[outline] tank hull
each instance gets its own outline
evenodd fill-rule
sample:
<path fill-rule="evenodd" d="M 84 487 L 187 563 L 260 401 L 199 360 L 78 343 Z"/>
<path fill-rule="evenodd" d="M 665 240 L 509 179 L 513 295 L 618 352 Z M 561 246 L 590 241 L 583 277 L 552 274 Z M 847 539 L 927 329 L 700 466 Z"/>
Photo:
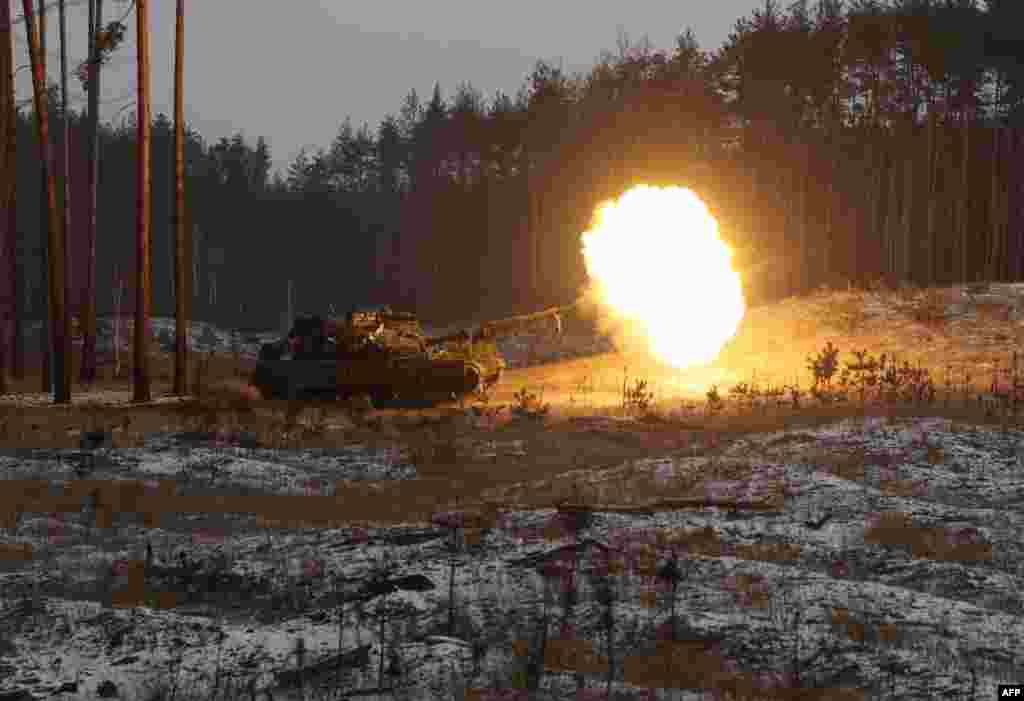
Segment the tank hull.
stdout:
<path fill-rule="evenodd" d="M 376 400 L 403 400 L 437 402 L 476 392 L 500 379 L 502 367 L 488 368 L 471 361 L 423 358 L 391 359 L 383 363 L 348 361 L 340 363 L 332 359 L 310 360 L 278 360 L 258 362 L 251 381 L 266 399 L 339 398 L 365 394 Z"/>
<path fill-rule="evenodd" d="M 465 356 L 444 351 L 438 344 L 428 344 L 415 316 L 389 312 L 385 313 L 352 312 L 346 321 L 313 317 L 296 320 L 288 339 L 262 346 L 251 381 L 266 399 L 333 398 L 368 395 L 375 401 L 400 400 L 435 403 L 474 393 L 498 381 L 505 366 L 504 360 L 495 352 Z"/>

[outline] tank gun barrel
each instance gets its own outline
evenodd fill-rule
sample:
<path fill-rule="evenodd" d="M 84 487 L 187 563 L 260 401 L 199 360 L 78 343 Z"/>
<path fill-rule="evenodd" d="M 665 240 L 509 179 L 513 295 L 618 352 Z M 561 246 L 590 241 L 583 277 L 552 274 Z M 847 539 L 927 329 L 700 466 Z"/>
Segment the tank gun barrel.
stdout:
<path fill-rule="evenodd" d="M 513 335 L 529 325 L 550 319 L 554 320 L 558 334 L 562 332 L 561 316 L 571 311 L 581 304 L 584 300 L 580 299 L 572 303 L 553 307 L 537 312 L 484 322 L 474 329 L 473 334 L 466 330 L 462 330 L 437 337 L 425 339 L 428 346 L 433 346 L 456 341 L 467 341 L 473 338 L 495 339 L 510 335 Z"/>

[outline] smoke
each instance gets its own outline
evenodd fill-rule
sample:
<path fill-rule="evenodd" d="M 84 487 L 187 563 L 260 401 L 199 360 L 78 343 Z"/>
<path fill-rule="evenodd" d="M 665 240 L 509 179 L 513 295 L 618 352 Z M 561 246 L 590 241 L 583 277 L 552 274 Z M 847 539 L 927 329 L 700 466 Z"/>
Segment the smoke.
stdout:
<path fill-rule="evenodd" d="M 603 301 L 596 282 L 588 281 L 583 289 L 577 309 L 580 317 L 593 325 L 595 331 L 600 335 L 610 339 L 617 351 L 635 355 L 651 355 L 648 335 L 643 325 L 639 322 L 625 317 L 617 313 Z"/>

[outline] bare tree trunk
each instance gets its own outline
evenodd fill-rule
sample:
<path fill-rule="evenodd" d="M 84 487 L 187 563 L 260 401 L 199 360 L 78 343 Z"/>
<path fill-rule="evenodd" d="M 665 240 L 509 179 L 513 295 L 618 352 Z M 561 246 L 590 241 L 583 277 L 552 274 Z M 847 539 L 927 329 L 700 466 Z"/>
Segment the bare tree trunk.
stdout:
<path fill-rule="evenodd" d="M 184 0 L 177 0 L 176 5 L 174 93 L 175 106 L 174 160 L 175 182 L 174 225 L 176 244 L 174 262 L 175 269 L 176 339 L 174 394 L 181 396 L 187 394 L 187 326 L 188 322 L 186 305 L 188 300 L 186 279 L 185 248 L 184 155 L 183 77 L 184 35 Z"/>
<path fill-rule="evenodd" d="M 956 221 L 959 200 L 957 194 L 958 184 L 955 179 L 956 155 L 954 151 L 957 135 L 953 128 L 947 127 L 940 131 L 938 156 L 940 160 L 941 196 L 938 202 L 940 209 L 938 220 L 943 226 L 939 230 L 939 239 L 936 250 L 941 252 L 940 262 L 942 266 L 940 281 L 949 283 L 959 279 L 959 259 L 957 253 L 959 241 L 959 232 Z"/>
<path fill-rule="evenodd" d="M 1005 248 L 1005 216 L 1002 216 L 1003 201 L 1002 188 L 1005 183 L 1005 170 L 1001 166 L 1001 159 L 1000 146 L 1003 140 L 1004 130 L 996 126 L 992 133 L 991 168 L 989 187 L 990 187 L 990 196 L 988 204 L 988 224 L 990 232 L 986 257 L 986 278 L 995 281 L 1005 281 L 1005 267 L 1003 263 L 1003 252 Z"/>
<path fill-rule="evenodd" d="M 196 282 L 203 279 L 200 268 L 202 257 L 200 250 L 200 246 L 204 241 L 203 232 L 191 221 L 188 230 L 190 238 L 190 247 L 189 251 L 190 259 L 192 287 L 190 291 L 190 302 L 194 305 L 201 291 L 201 285 Z"/>
<path fill-rule="evenodd" d="M 8 229 L 11 233 L 11 237 L 8 241 L 11 273 L 11 281 L 14 292 L 14 298 L 12 302 L 12 372 L 14 379 L 23 380 L 25 373 L 23 320 L 24 316 L 23 301 L 23 291 L 25 286 L 24 265 L 24 260 L 18 257 L 17 242 L 18 235 L 16 182 L 12 177 L 12 189 L 10 197 L 10 205 L 8 209 Z M 11 150 L 15 150 L 16 134 L 16 123 L 12 123 L 8 146 Z"/>
<path fill-rule="evenodd" d="M 1000 185 L 1000 155 L 1001 129 L 997 126 L 992 132 L 991 166 L 989 196 L 988 218 L 990 235 L 986 249 L 985 270 L 986 279 L 992 281 L 1003 281 L 1003 271 L 1000 254 L 1002 243 L 1002 221 L 1000 221 L 1001 198 Z"/>
<path fill-rule="evenodd" d="M 282 324 L 282 334 L 285 335 L 290 331 L 294 320 L 293 297 L 293 281 L 289 279 L 286 286 L 286 310 L 284 314 L 284 318 Z"/>
<path fill-rule="evenodd" d="M 848 243 L 853 249 L 850 257 L 851 269 L 848 277 L 850 281 L 858 282 L 862 280 L 868 267 L 867 263 L 870 252 L 867 243 L 863 238 L 867 220 L 865 212 L 870 205 L 870 181 L 867 183 L 854 171 L 848 176 L 855 189 L 855 194 L 845 210 L 846 234 Z"/>
<path fill-rule="evenodd" d="M 542 187 L 542 176 L 539 172 L 539 165 L 532 166 L 527 164 L 527 188 L 528 208 L 527 239 L 528 253 L 527 264 L 528 268 L 529 292 L 521 302 L 530 306 L 534 304 L 539 293 L 541 282 L 540 268 L 541 264 L 540 247 L 542 220 L 540 191 Z"/>
<path fill-rule="evenodd" d="M 871 205 L 869 212 L 871 218 L 869 226 L 873 233 L 873 239 L 876 243 L 874 268 L 872 275 L 888 274 L 889 270 L 885 256 L 885 251 L 888 245 L 887 233 L 884 227 L 885 188 L 888 164 L 881 138 L 881 128 L 872 129 L 873 169 L 870 183 L 871 191 Z"/>
<path fill-rule="evenodd" d="M 1022 238 L 1024 238 L 1024 166 L 1020 163 L 1024 155 L 1024 130 L 1014 130 L 1011 140 L 1011 147 L 1007 154 L 1007 163 L 1013 166 L 1012 174 L 1008 179 L 1008 184 L 1012 189 L 1007 193 L 1008 200 L 1012 205 L 1008 222 L 1008 256 L 1011 265 L 1012 279 L 1017 280 L 1021 279 L 1024 274 L 1022 267 Z"/>
<path fill-rule="evenodd" d="M 40 179 L 39 217 L 40 225 L 40 285 L 39 289 L 40 305 L 42 319 L 40 330 L 40 343 L 42 360 L 41 373 L 41 392 L 50 393 L 54 387 L 52 380 L 52 330 L 51 326 L 53 317 L 52 299 L 49 291 L 52 272 L 48 267 L 50 259 L 48 240 L 49 215 L 47 209 L 47 170 L 53 165 L 45 160 L 41 162 Z M 47 37 L 45 9 L 43 0 L 38 0 L 40 49 L 39 59 L 43 81 L 44 94 L 47 89 Z M 30 34 L 30 30 L 26 29 L 26 37 Z"/>
<path fill-rule="evenodd" d="M 926 258 L 925 256 L 926 270 L 925 283 L 929 285 L 934 284 L 936 280 L 936 218 L 937 196 L 936 190 L 938 163 L 936 143 L 936 118 L 934 112 L 930 111 L 929 116 L 927 148 L 927 175 L 928 181 L 927 200 Z"/>
<path fill-rule="evenodd" d="M 808 247 L 807 243 L 808 223 L 808 211 L 807 185 L 809 176 L 810 148 L 808 144 L 801 143 L 796 185 L 796 201 L 795 224 L 797 229 L 798 249 L 798 264 L 795 271 L 793 285 L 795 294 L 799 294 L 804 291 L 807 281 L 806 272 L 808 264 Z"/>
<path fill-rule="evenodd" d="M 824 218 L 825 228 L 825 244 L 824 251 L 821 257 L 822 273 L 824 280 L 830 278 L 833 272 L 832 258 L 834 241 L 835 207 L 836 192 L 835 185 L 835 160 L 831 153 L 833 146 L 831 139 L 827 139 L 826 151 L 828 162 L 827 189 L 825 195 L 825 214 Z"/>
<path fill-rule="evenodd" d="M 1022 258 L 1022 239 L 1024 239 L 1024 166 L 1021 161 L 1024 157 L 1024 131 L 1016 130 L 1014 134 L 1012 151 L 1008 156 L 1008 162 L 1014 164 L 1014 174 L 1010 181 L 1014 189 L 1012 195 L 1008 195 L 1009 201 L 1013 203 L 1012 218 L 1008 226 L 1014 235 L 1013 279 L 1017 280 L 1024 277 L 1024 258 Z"/>
<path fill-rule="evenodd" d="M 88 112 L 89 131 L 88 146 L 88 186 L 89 194 L 86 205 L 86 242 L 87 250 L 83 329 L 83 342 L 80 378 L 81 383 L 92 384 L 96 379 L 96 286 L 95 282 L 96 268 L 97 199 L 99 169 L 98 98 L 100 87 L 100 77 L 99 52 L 96 45 L 96 35 L 102 25 L 103 0 L 90 0 L 89 37 L 88 49 L 89 53 Z"/>
<path fill-rule="evenodd" d="M 960 192 L 957 223 L 959 227 L 960 258 L 959 265 L 960 270 L 959 281 L 965 283 L 976 277 L 975 271 L 970 268 L 969 242 L 970 232 L 970 212 L 969 203 L 971 128 L 970 123 L 965 116 L 962 132 L 963 136 L 962 143 Z"/>
<path fill-rule="evenodd" d="M 71 242 L 72 238 L 71 219 L 71 183 L 69 151 L 70 147 L 70 136 L 68 110 L 67 65 L 67 42 L 65 0 L 58 0 L 59 18 L 62 119 L 63 144 L 62 149 L 63 179 L 63 197 L 62 248 L 64 256 L 64 286 L 66 298 L 62 318 L 58 320 L 63 326 L 63 351 L 64 357 L 62 381 L 69 396 L 72 383 L 73 357 L 72 328 L 73 275 Z"/>
<path fill-rule="evenodd" d="M 795 213 L 796 185 L 797 177 L 796 170 L 798 166 L 794 161 L 794 146 L 787 141 L 780 145 L 782 154 L 779 160 L 787 164 L 786 168 L 779 173 L 775 185 L 775 201 L 781 204 L 780 210 L 779 229 L 780 234 L 779 245 L 785 249 L 792 250 L 792 241 L 796 218 Z M 788 297 L 794 294 L 795 282 L 797 271 L 792 266 L 782 281 L 784 296 Z"/>
<path fill-rule="evenodd" d="M 917 270 L 912 261 L 911 254 L 911 245 L 915 196 L 916 192 L 914 188 L 914 167 L 915 161 L 918 156 L 918 144 L 915 133 L 912 139 L 908 139 L 908 145 L 904 161 L 903 184 L 903 196 L 901 218 L 901 240 L 902 278 L 909 281 L 918 279 Z"/>
<path fill-rule="evenodd" d="M 880 174 L 879 155 L 876 143 L 876 131 L 870 122 L 865 132 L 866 136 L 868 172 L 865 176 L 862 171 L 858 173 L 863 185 L 865 200 L 864 210 L 861 214 L 862 226 L 857 231 L 859 235 L 864 236 L 871 245 L 871 256 L 875 259 L 868 267 L 871 275 L 877 274 L 879 266 L 878 262 L 882 242 L 876 225 L 878 208 L 878 188 L 877 184 Z M 869 270 L 862 270 L 861 274 L 867 274 Z M 869 115 L 869 119 L 873 120 L 873 116 Z M 872 111 L 877 108 L 873 106 Z"/>
<path fill-rule="evenodd" d="M 148 0 L 136 0 L 137 36 L 137 77 L 138 95 L 137 99 L 138 129 L 137 198 L 136 285 L 134 337 L 133 400 L 137 402 L 149 402 L 151 397 L 148 355 L 150 308 L 150 211 L 151 204 L 150 179 L 150 113 Z"/>
<path fill-rule="evenodd" d="M 55 179 L 49 138 L 48 103 L 39 27 L 35 25 L 31 0 L 23 0 L 25 20 L 29 36 L 35 110 L 36 110 L 41 164 L 46 174 L 46 189 L 47 219 L 49 231 L 48 269 L 50 282 L 50 329 L 54 352 L 54 376 L 57 381 L 54 393 L 55 403 L 70 402 L 69 389 L 64 382 L 64 350 L 63 325 L 57 322 L 64 316 L 63 260 L 60 245 L 60 222 L 57 210 Z"/>
<path fill-rule="evenodd" d="M 1017 281 L 1021 275 L 1020 246 L 1020 238 L 1022 234 L 1020 216 L 1024 208 L 1020 201 L 1024 196 L 1021 179 L 1022 171 L 1020 162 L 1021 140 L 1020 130 L 1009 128 L 1007 135 L 1007 143 L 1005 148 L 1007 214 L 1005 235 L 1007 276 L 1010 281 Z"/>
<path fill-rule="evenodd" d="M 121 324 L 122 320 L 121 305 L 124 289 L 124 285 L 120 274 L 115 267 L 114 279 L 113 302 L 114 309 L 113 332 L 114 377 L 120 377 L 121 368 L 120 361 L 121 331 Z"/>
<path fill-rule="evenodd" d="M 1015 281 L 1015 267 L 1013 257 L 1014 214 L 1016 203 L 1014 202 L 1016 165 L 1014 161 L 1015 155 L 1015 134 L 1012 128 L 1006 127 L 1003 134 L 1002 154 L 1003 212 L 1000 222 L 1002 227 L 1002 261 L 1003 279 L 1010 282 Z"/>
<path fill-rule="evenodd" d="M 998 180 L 997 201 L 998 207 L 994 214 L 994 221 L 998 223 L 999 245 L 996 266 L 1000 280 L 1007 281 L 1012 281 L 1012 273 L 1009 261 L 1009 238 L 1011 223 L 1010 195 L 1013 184 L 1012 179 L 1013 171 L 1010 165 L 1012 143 L 1012 132 L 1008 129 L 1004 129 L 999 132 L 998 147 L 998 155 L 1000 167 Z"/>
<path fill-rule="evenodd" d="M 950 215 L 947 195 L 948 181 L 947 159 L 949 145 L 946 139 L 946 127 L 936 129 L 934 144 L 934 184 L 932 204 L 933 208 L 932 225 L 933 236 L 931 258 L 934 268 L 933 284 L 946 280 L 948 269 L 946 254 L 951 243 L 949 236 Z"/>
<path fill-rule="evenodd" d="M 886 164 L 886 169 L 880 177 L 879 186 L 880 200 L 879 225 L 883 240 L 884 246 L 882 250 L 882 266 L 884 278 L 891 280 L 895 275 L 896 270 L 894 253 L 895 249 L 890 213 L 892 208 L 894 193 L 894 180 L 895 162 L 891 157 L 887 157 L 889 144 L 883 142 L 883 159 Z"/>
<path fill-rule="evenodd" d="M 900 233 L 898 224 L 900 200 L 899 159 L 898 161 L 895 153 L 890 160 L 890 166 L 886 186 L 888 194 L 885 211 L 884 225 L 889 249 L 887 267 L 892 281 L 898 281 L 902 273 L 902 267 L 899 255 L 899 245 Z"/>
<path fill-rule="evenodd" d="M 13 321 L 17 316 L 17 297 L 19 290 L 16 283 L 17 272 L 16 251 L 16 218 L 10 214 L 16 204 L 16 127 L 17 119 L 15 99 L 13 29 L 9 3 L 3 2 L 0 8 L 0 134 L 4 139 L 0 171 L 5 177 L 0 180 L 3 206 L 8 213 L 3 252 L 4 270 L 8 283 L 2 293 L 0 300 L 3 315 L 0 319 L 0 394 L 7 394 L 8 334 L 12 331 Z"/>
<path fill-rule="evenodd" d="M 876 208 L 875 225 L 879 232 L 879 237 L 883 247 L 880 267 L 884 276 L 889 280 L 895 272 L 891 253 L 893 246 L 893 242 L 889 225 L 888 213 L 891 208 L 892 190 L 890 185 L 894 168 L 894 163 L 888 147 L 886 134 L 879 134 L 880 151 L 879 156 L 880 171 L 877 176 L 876 187 Z"/>
<path fill-rule="evenodd" d="M 1007 163 L 1011 170 L 1007 180 L 1009 188 L 1007 194 L 1009 209 L 1007 228 L 1007 255 L 1011 279 L 1018 280 L 1024 275 L 1022 270 L 1021 243 L 1024 232 L 1024 176 L 1024 168 L 1021 163 L 1021 158 L 1024 158 L 1024 132 L 1015 128 L 1011 133 L 1007 153 Z"/>

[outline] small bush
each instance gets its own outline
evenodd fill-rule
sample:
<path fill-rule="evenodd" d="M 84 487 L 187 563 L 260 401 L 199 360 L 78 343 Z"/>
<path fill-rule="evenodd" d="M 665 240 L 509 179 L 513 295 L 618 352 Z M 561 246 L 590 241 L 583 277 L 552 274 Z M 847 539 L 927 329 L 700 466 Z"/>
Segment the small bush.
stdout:
<path fill-rule="evenodd" d="M 879 378 L 881 396 L 888 399 L 920 403 L 932 403 L 935 398 L 935 389 L 933 381 L 928 370 L 919 366 L 914 368 L 906 360 L 901 367 L 893 361 L 888 367 L 884 368 Z"/>
<path fill-rule="evenodd" d="M 853 351 L 854 362 L 845 364 L 844 373 L 846 373 L 845 381 L 846 385 L 851 387 L 858 393 L 863 404 L 866 400 L 868 390 L 879 385 L 881 369 L 885 366 L 887 356 L 883 353 L 880 359 L 876 359 L 865 350 Z"/>
<path fill-rule="evenodd" d="M 800 409 L 800 399 L 804 396 L 804 392 L 798 387 L 800 386 L 793 384 L 795 385 L 785 385 L 783 389 L 787 393 L 793 409 Z"/>
<path fill-rule="evenodd" d="M 838 368 L 838 355 L 839 351 L 829 340 L 822 350 L 815 356 L 807 356 L 807 369 L 812 371 L 814 378 L 814 387 L 829 386 Z"/>
<path fill-rule="evenodd" d="M 623 407 L 628 413 L 637 412 L 646 413 L 651 406 L 654 400 L 654 394 L 647 389 L 648 385 L 646 380 L 637 378 L 631 386 L 624 386 L 623 399 Z"/>
<path fill-rule="evenodd" d="M 523 386 L 514 396 L 515 404 L 512 408 L 513 415 L 517 417 L 537 420 L 545 418 L 550 410 L 550 404 L 543 402 L 543 390 L 542 388 L 540 396 L 530 392 Z"/>
<path fill-rule="evenodd" d="M 786 403 L 786 386 L 769 384 L 764 391 L 764 395 L 767 402 L 774 404 L 776 408 L 780 408 Z"/>
<path fill-rule="evenodd" d="M 724 403 L 718 391 L 717 385 L 712 385 L 710 389 L 706 392 L 706 398 L 707 402 L 706 406 L 708 414 L 713 416 L 719 413 L 724 407 Z"/>
<path fill-rule="evenodd" d="M 761 400 L 767 396 L 766 391 L 761 389 L 756 380 L 752 380 L 750 383 L 742 382 L 735 385 L 729 389 L 729 394 L 742 404 L 746 404 L 747 408 L 752 411 L 759 405 L 764 406 Z M 781 389 L 777 391 L 781 394 Z"/>
<path fill-rule="evenodd" d="M 595 390 L 594 378 L 592 372 L 588 372 L 586 376 L 579 378 L 575 387 L 575 393 L 583 397 L 588 404 L 590 403 L 591 399 L 590 399 Z M 570 400 L 571 403 L 575 403 L 575 397 L 571 395 Z"/>

